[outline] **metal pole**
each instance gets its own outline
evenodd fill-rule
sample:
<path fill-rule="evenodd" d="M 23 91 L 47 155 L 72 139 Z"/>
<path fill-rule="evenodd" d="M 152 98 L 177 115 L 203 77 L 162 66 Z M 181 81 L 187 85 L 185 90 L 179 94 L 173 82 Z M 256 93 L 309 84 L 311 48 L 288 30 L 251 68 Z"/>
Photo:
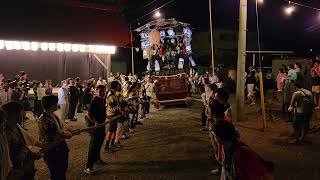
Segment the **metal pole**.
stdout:
<path fill-rule="evenodd" d="M 238 49 L 238 53 L 237 74 L 237 79 L 236 100 L 236 121 L 240 121 L 243 119 L 244 105 L 244 99 L 245 95 L 244 91 L 245 85 L 244 81 L 245 77 L 245 71 L 246 51 L 246 46 L 247 16 L 247 0 L 240 0 L 240 11 L 239 32 Z"/>
<path fill-rule="evenodd" d="M 131 45 L 131 56 L 132 70 L 132 75 L 136 74 L 135 73 L 134 64 L 134 55 L 133 40 L 133 34 L 131 24 L 130 25 L 130 31 Z"/>
<path fill-rule="evenodd" d="M 214 51 L 213 36 L 213 30 L 212 15 L 212 4 L 211 0 L 209 0 L 209 13 L 210 19 L 209 17 L 210 21 L 210 31 L 211 41 L 211 45 L 212 61 L 212 71 L 213 75 L 215 74 L 214 69 Z"/>
<path fill-rule="evenodd" d="M 256 58 L 256 54 L 254 52 L 253 57 L 253 64 L 254 68 L 255 66 L 256 62 L 255 64 Z"/>

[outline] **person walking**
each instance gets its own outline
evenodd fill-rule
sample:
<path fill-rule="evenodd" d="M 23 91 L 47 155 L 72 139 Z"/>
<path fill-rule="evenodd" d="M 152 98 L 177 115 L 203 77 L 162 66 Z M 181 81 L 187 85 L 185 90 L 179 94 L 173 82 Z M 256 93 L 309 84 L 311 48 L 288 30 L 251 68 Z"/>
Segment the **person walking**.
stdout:
<path fill-rule="evenodd" d="M 313 113 L 314 105 L 312 94 L 309 90 L 303 88 L 302 82 L 295 82 L 295 84 L 297 88 L 296 92 L 293 93 L 292 99 L 290 105 L 288 109 L 289 112 L 293 112 L 295 108 L 295 112 L 293 120 L 293 125 L 294 135 L 295 139 L 292 140 L 288 143 L 293 144 L 301 144 L 303 141 L 309 128 L 310 119 L 311 119 Z"/>
<path fill-rule="evenodd" d="M 43 158 L 49 169 L 51 177 L 51 180 L 66 180 L 66 174 L 68 167 L 69 149 L 65 139 L 69 139 L 74 135 L 80 134 L 79 130 L 72 131 L 65 123 L 65 122 L 60 120 L 54 113 L 58 108 L 58 98 L 53 95 L 49 95 L 42 98 L 42 104 L 44 111 L 39 120 L 39 138 L 44 147 L 48 148 L 44 150 L 44 154 Z"/>
<path fill-rule="evenodd" d="M 106 90 L 105 86 L 101 85 L 99 85 L 96 89 L 96 95 L 90 103 L 87 116 L 86 117 L 87 125 L 90 126 L 94 126 L 95 128 L 96 129 L 91 132 L 90 133 L 90 141 L 87 162 L 84 171 L 86 174 L 91 175 L 95 173 L 94 169 L 93 171 L 94 164 L 101 165 L 105 165 L 106 163 L 105 162 L 101 160 L 100 152 L 104 141 L 105 135 L 105 125 L 101 126 L 100 124 L 104 123 L 106 120 L 106 113 L 105 94 Z"/>
<path fill-rule="evenodd" d="M 68 81 L 64 80 L 61 83 L 61 87 L 58 92 L 58 103 L 61 109 L 61 118 L 60 116 L 61 121 L 68 122 L 67 118 L 69 107 L 69 92 L 67 82 Z"/>

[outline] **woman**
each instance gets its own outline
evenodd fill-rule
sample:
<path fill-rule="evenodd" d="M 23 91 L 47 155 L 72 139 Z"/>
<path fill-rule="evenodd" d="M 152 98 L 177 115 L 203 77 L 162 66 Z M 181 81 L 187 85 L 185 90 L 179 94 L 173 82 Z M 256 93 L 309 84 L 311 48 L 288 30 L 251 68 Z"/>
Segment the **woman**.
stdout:
<path fill-rule="evenodd" d="M 288 78 L 286 73 L 285 72 L 283 68 L 280 68 L 276 79 L 277 86 L 277 90 L 281 92 L 282 90 L 283 92 L 284 86 L 284 80 Z"/>
<path fill-rule="evenodd" d="M 53 113 L 58 109 L 58 98 L 53 95 L 49 95 L 42 98 L 42 104 L 44 111 L 42 115 L 39 120 L 39 136 L 40 140 L 44 147 L 43 154 L 44 154 L 43 158 L 49 169 L 51 177 L 51 180 L 66 180 L 66 174 L 68 167 L 68 163 L 69 151 L 68 146 L 65 139 L 69 139 L 74 135 L 80 134 L 80 130 L 73 131 L 62 121 Z"/>

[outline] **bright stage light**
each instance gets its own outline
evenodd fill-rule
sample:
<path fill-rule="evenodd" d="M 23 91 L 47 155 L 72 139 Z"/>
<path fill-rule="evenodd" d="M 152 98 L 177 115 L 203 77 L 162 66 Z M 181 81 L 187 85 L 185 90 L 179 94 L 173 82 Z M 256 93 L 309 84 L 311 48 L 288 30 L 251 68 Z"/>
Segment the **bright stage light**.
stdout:
<path fill-rule="evenodd" d="M 27 51 L 31 49 L 30 44 L 31 43 L 27 41 L 23 41 L 22 44 L 22 49 Z"/>
<path fill-rule="evenodd" d="M 63 43 L 57 43 L 57 48 L 56 46 L 57 50 L 57 51 L 61 52 L 64 51 L 64 47 Z"/>
<path fill-rule="evenodd" d="M 39 43 L 37 42 L 31 42 L 31 50 L 33 51 L 37 51 L 39 48 Z"/>
<path fill-rule="evenodd" d="M 4 49 L 5 45 L 4 40 L 0 40 L 0 49 Z"/>
<path fill-rule="evenodd" d="M 7 50 L 12 50 L 13 48 L 13 41 L 5 41 L 5 46 Z"/>
<path fill-rule="evenodd" d="M 293 6 L 289 6 L 285 8 L 285 11 L 287 15 L 291 15 L 295 10 L 295 7 Z"/>
<path fill-rule="evenodd" d="M 79 45 L 77 44 L 72 44 L 71 50 L 73 51 L 71 52 L 78 52 L 79 50 Z"/>
<path fill-rule="evenodd" d="M 43 41 L 40 45 L 42 51 L 47 51 L 49 47 L 48 43 L 44 42 Z"/>
<path fill-rule="evenodd" d="M 21 42 L 19 41 L 13 41 L 13 49 L 17 50 L 21 50 Z"/>
<path fill-rule="evenodd" d="M 263 4 L 264 2 L 264 0 L 258 0 L 256 1 L 260 4 Z"/>
<path fill-rule="evenodd" d="M 50 51 L 55 51 L 56 47 L 56 44 L 54 43 L 50 43 L 48 44 L 49 50 Z"/>
<path fill-rule="evenodd" d="M 64 51 L 69 52 L 71 51 L 71 44 L 67 43 L 64 43 L 63 46 Z"/>
<path fill-rule="evenodd" d="M 82 52 L 86 52 L 86 45 L 79 45 L 79 51 Z"/>

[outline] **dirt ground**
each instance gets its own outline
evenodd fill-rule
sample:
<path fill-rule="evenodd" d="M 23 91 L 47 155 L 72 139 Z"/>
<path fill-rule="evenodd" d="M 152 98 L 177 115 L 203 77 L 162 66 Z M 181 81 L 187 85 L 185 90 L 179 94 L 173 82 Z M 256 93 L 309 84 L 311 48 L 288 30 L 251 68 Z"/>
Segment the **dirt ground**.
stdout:
<path fill-rule="evenodd" d="M 120 151 L 110 154 L 102 151 L 102 159 L 107 162 L 107 166 L 97 166 L 97 175 L 91 176 L 87 176 L 83 171 L 87 156 L 89 140 L 89 135 L 85 133 L 74 137 L 68 141 L 70 151 L 68 175 L 68 179 L 74 180 L 83 179 L 127 179 L 131 180 L 164 179 L 173 180 L 178 179 L 189 180 L 198 180 L 205 179 L 218 180 L 218 176 L 210 176 L 208 172 L 214 167 L 214 163 L 209 159 L 208 142 L 208 137 L 206 132 L 200 132 L 199 122 L 201 107 L 201 103 L 196 103 L 189 107 L 168 107 L 157 110 L 154 108 L 149 116 L 142 125 L 137 126 L 135 133 L 131 135 L 129 139 L 122 141 L 123 147 Z M 307 139 L 309 143 L 301 146 L 287 145 L 288 137 L 291 133 L 291 123 L 284 122 L 286 117 L 277 112 L 275 114 L 275 118 L 274 122 L 268 121 L 268 128 L 264 131 L 261 130 L 261 119 L 259 115 L 259 109 L 255 107 L 246 105 L 246 120 L 236 123 L 241 134 L 241 139 L 248 144 L 263 157 L 276 163 L 275 178 L 281 180 L 298 180 L 302 179 L 315 180 L 320 180 L 320 140 L 319 133 L 310 134 Z M 49 179 L 49 173 L 47 168 L 42 159 L 36 163 L 37 171 L 36 179 Z M 84 113 L 77 115 L 79 121 L 70 123 L 71 127 L 78 128 L 85 126 L 84 117 Z M 35 120 L 31 118 L 27 124 L 28 131 L 34 135 L 37 133 Z M 27 114 L 30 118 L 33 115 Z M 320 120 L 319 116 L 316 120 Z"/>

